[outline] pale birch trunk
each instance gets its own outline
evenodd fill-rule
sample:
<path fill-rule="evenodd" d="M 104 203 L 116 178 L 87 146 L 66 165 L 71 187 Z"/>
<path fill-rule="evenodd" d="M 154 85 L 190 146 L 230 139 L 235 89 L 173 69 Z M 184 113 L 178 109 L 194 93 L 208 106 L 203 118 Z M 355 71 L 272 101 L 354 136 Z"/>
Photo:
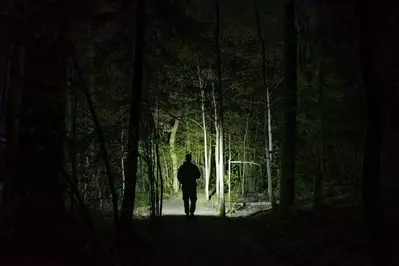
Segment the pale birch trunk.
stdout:
<path fill-rule="evenodd" d="M 219 189 L 220 209 L 219 215 L 221 216 L 225 216 L 225 205 L 224 186 L 224 141 L 223 137 L 224 137 L 223 131 L 223 127 L 221 122 L 219 122 L 219 184 L 220 188 Z"/>
<path fill-rule="evenodd" d="M 225 215 L 225 208 L 224 185 L 224 145 L 223 122 L 223 102 L 222 79 L 222 63 L 220 46 L 219 42 L 220 32 L 220 19 L 219 0 L 215 0 L 216 22 L 215 36 L 216 64 L 217 68 L 218 88 L 218 94 L 219 114 L 218 112 L 219 117 L 217 125 L 218 125 L 218 135 L 219 133 L 218 139 L 219 143 L 218 147 L 219 159 L 219 183 L 220 181 L 219 197 L 220 201 L 219 202 L 220 209 L 219 210 L 219 216 L 224 217 Z"/>
<path fill-rule="evenodd" d="M 267 145 L 269 144 L 268 139 L 270 142 L 270 138 L 265 134 L 265 145 L 266 165 L 267 174 L 268 186 L 268 193 L 270 201 L 273 208 L 275 205 L 275 200 L 273 192 L 272 176 L 271 171 L 271 156 L 269 148 L 271 146 Z M 268 114 L 267 110 L 265 108 L 265 121 L 264 125 L 265 129 L 265 133 L 268 129 L 267 122 L 268 118 L 267 114 Z"/>
<path fill-rule="evenodd" d="M 220 172 L 218 171 L 219 163 L 219 154 L 220 156 L 219 149 L 219 140 L 220 142 L 219 135 L 219 125 L 218 112 L 216 100 L 215 91 L 215 85 L 216 84 L 212 83 L 212 92 L 214 108 L 215 124 L 215 129 L 216 133 L 215 140 L 215 157 L 216 177 L 216 194 L 217 198 L 219 195 L 220 183 L 219 185 L 220 179 Z"/>
<path fill-rule="evenodd" d="M 205 91 L 203 81 L 201 77 L 201 72 L 198 64 L 197 66 L 198 78 L 199 84 L 201 91 L 201 99 L 202 119 L 203 125 L 204 145 L 204 159 L 205 187 L 205 191 L 206 199 L 209 200 L 209 183 L 210 175 L 209 177 L 208 153 L 207 134 L 207 130 L 205 114 L 206 110 L 205 109 Z"/>
<path fill-rule="evenodd" d="M 175 151 L 175 146 L 176 136 L 179 125 L 179 120 L 177 119 L 176 118 L 174 124 L 172 128 L 169 142 L 170 150 L 170 154 L 172 162 L 172 167 L 173 185 L 174 191 L 177 192 L 179 191 L 179 185 L 177 177 L 177 157 Z"/>

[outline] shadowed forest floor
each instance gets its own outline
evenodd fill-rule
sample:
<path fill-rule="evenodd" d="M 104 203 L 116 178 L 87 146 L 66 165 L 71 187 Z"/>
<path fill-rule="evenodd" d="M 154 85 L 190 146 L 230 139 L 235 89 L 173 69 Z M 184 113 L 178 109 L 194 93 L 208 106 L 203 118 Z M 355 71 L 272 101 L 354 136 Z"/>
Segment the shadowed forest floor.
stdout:
<path fill-rule="evenodd" d="M 339 266 L 354 265 L 371 266 L 370 250 L 367 244 L 367 236 L 360 209 L 354 206 L 337 203 L 324 207 L 316 214 L 310 210 L 302 208 L 289 216 L 282 216 L 276 213 L 266 212 L 250 217 L 234 218 L 221 218 L 215 215 L 215 211 L 211 207 L 200 202 L 199 207 L 203 216 L 199 215 L 193 220 L 187 220 L 184 215 L 173 214 L 173 212 L 183 213 L 182 202 L 173 200 L 165 204 L 165 209 L 171 214 L 151 219 L 138 219 L 134 221 L 136 235 L 131 246 L 116 250 L 113 242 L 112 223 L 96 224 L 105 244 L 109 249 L 111 258 L 115 266 L 146 265 L 199 265 L 203 266 L 220 265 L 247 265 L 310 266 L 314 265 Z M 55 254 L 30 255 L 6 253 L 10 259 L 0 265 L 108 265 L 95 260 L 103 258 L 96 252 L 90 252 L 88 248 L 87 261 L 82 261 L 76 258 L 81 264 L 62 263 L 65 259 L 55 258 Z M 399 237 L 396 230 L 392 230 L 392 251 L 396 251 Z M 391 228 L 394 229 L 398 221 L 397 217 L 391 220 Z M 63 242 L 59 239 L 51 245 L 56 246 Z M 399 265 L 394 263 L 384 265 Z"/>
<path fill-rule="evenodd" d="M 365 230 L 361 219 L 360 210 L 351 206 L 332 206 L 326 208 L 316 216 L 309 211 L 301 211 L 290 217 L 285 218 L 270 213 L 266 213 L 250 218 L 220 218 L 216 216 L 199 216 L 194 220 L 188 220 L 183 216 L 174 215 L 161 217 L 154 220 L 144 220 L 136 221 L 136 227 L 141 238 L 146 240 L 146 245 L 141 247 L 141 256 L 140 261 L 134 260 L 139 265 L 160 265 L 166 262 L 171 265 L 278 265 L 361 265 L 366 266 L 371 264 L 367 244 Z"/>

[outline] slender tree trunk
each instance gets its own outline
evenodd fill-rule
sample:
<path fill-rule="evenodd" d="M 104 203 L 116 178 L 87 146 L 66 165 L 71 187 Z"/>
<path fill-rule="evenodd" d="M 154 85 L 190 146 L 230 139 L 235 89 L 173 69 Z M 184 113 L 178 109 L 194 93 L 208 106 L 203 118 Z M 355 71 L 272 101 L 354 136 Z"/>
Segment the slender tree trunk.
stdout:
<path fill-rule="evenodd" d="M 164 160 L 164 164 L 165 168 L 166 172 L 165 170 L 166 178 L 165 176 L 166 180 L 169 180 L 169 167 L 167 162 L 166 155 L 163 156 Z"/>
<path fill-rule="evenodd" d="M 224 185 L 224 142 L 223 119 L 223 102 L 222 79 L 222 65 L 220 45 L 219 41 L 220 37 L 220 13 L 219 0 L 215 0 L 216 21 L 215 38 L 216 60 L 216 64 L 218 83 L 217 82 L 218 93 L 219 115 L 218 127 L 219 131 L 219 143 L 218 147 L 219 159 L 219 179 L 220 185 L 219 194 L 219 203 L 220 207 L 219 214 L 221 217 L 225 217 L 225 208 Z"/>
<path fill-rule="evenodd" d="M 1 114 L 0 116 L 1 120 L 0 121 L 3 122 L 4 116 L 6 112 L 6 106 L 7 100 L 9 93 L 10 82 L 11 62 L 13 57 L 14 51 L 14 45 L 15 44 L 11 43 L 9 49 L 9 51 L 7 55 L 6 67 L 4 77 L 4 86 L 2 91 L 1 92 L 1 101 L 0 110 Z M 4 124 L 0 124 L 1 127 Z"/>
<path fill-rule="evenodd" d="M 219 127 L 219 122 L 218 113 L 215 90 L 216 90 L 214 82 L 212 82 L 212 93 L 214 109 L 215 125 L 215 164 L 216 172 L 215 170 L 216 178 L 216 196 L 219 197 L 219 192 L 220 186 L 219 182 L 220 182 L 220 174 L 218 170 L 219 164 Z"/>
<path fill-rule="evenodd" d="M 361 186 L 363 207 L 370 238 L 370 255 L 372 253 L 373 265 L 392 265 L 389 243 L 390 242 L 384 228 L 385 214 L 382 203 L 381 194 L 381 156 L 382 134 L 382 115 L 383 111 L 382 102 L 382 91 L 378 83 L 377 76 L 376 63 L 374 58 L 375 54 L 374 47 L 375 34 L 377 29 L 372 25 L 369 17 L 372 13 L 371 9 L 374 4 L 369 1 L 358 1 L 359 12 L 360 38 L 359 42 L 360 62 L 360 70 L 366 97 L 366 108 L 367 112 L 366 129 L 366 135 L 363 162 L 362 184 Z"/>
<path fill-rule="evenodd" d="M 122 124 L 121 137 L 121 166 L 122 184 L 122 191 L 121 195 L 123 195 L 125 190 L 125 184 L 126 180 L 125 171 L 125 157 L 124 140 L 124 131 L 123 126 Z"/>
<path fill-rule="evenodd" d="M 266 166 L 268 185 L 268 192 L 269 198 L 273 209 L 275 206 L 275 199 L 273 190 L 273 186 L 271 170 L 271 158 L 268 145 L 268 141 L 270 141 L 270 138 L 269 140 L 266 134 L 265 135 L 265 150 L 266 162 Z M 265 108 L 265 121 L 264 125 L 265 129 L 265 134 L 267 130 L 267 111 Z"/>
<path fill-rule="evenodd" d="M 269 89 L 267 86 L 266 93 L 267 111 L 267 126 L 268 134 L 269 152 L 269 160 L 271 165 L 273 161 L 273 151 L 272 132 L 272 125 L 271 120 L 272 122 L 271 113 L 271 108 L 270 93 Z"/>
<path fill-rule="evenodd" d="M 313 194 L 314 208 L 318 209 L 320 202 L 322 194 L 322 186 L 324 171 L 324 162 L 325 164 L 324 155 L 324 145 L 325 147 L 324 138 L 325 133 L 324 116 L 324 108 L 323 85 L 323 81 L 324 77 L 323 68 L 323 61 L 324 61 L 322 57 L 319 57 L 318 68 L 316 76 L 316 86 L 318 90 L 319 119 L 320 129 L 318 164 L 319 169 L 318 173 L 315 177 L 314 182 L 314 196 Z"/>
<path fill-rule="evenodd" d="M 216 184 L 216 196 L 219 197 L 220 181 L 220 172 L 218 171 L 219 167 L 219 134 L 219 130 L 216 130 L 215 143 L 215 166 Z"/>
<path fill-rule="evenodd" d="M 172 168 L 173 184 L 173 188 L 175 192 L 178 192 L 179 190 L 179 182 L 177 176 L 177 169 L 178 167 L 177 162 L 177 158 L 175 149 L 175 145 L 176 137 L 179 125 L 179 120 L 177 119 L 175 119 L 174 124 L 171 130 L 171 133 L 169 141 L 170 153 L 171 158 L 172 162 Z"/>
<path fill-rule="evenodd" d="M 199 83 L 201 91 L 201 99 L 202 119 L 203 126 L 204 144 L 204 162 L 205 168 L 204 166 L 205 180 L 205 195 L 207 200 L 209 200 L 209 178 L 210 180 L 209 172 L 208 167 L 209 169 L 208 160 L 208 153 L 207 132 L 207 128 L 205 114 L 206 114 L 205 105 L 205 91 L 203 83 L 199 66 L 197 66 L 197 68 Z"/>
<path fill-rule="evenodd" d="M 70 155 L 71 153 L 70 161 L 71 159 L 72 182 L 74 182 L 75 186 L 78 187 L 77 169 L 76 150 L 76 133 L 77 113 L 77 96 L 74 92 L 71 99 L 72 103 L 71 110 L 72 115 L 71 128 L 71 150 Z M 73 210 L 74 206 L 74 202 L 71 197 L 71 210 Z"/>
<path fill-rule="evenodd" d="M 147 157 L 148 163 L 147 161 L 148 173 L 149 195 L 149 200 L 151 208 L 150 211 L 150 216 L 153 217 L 156 215 L 156 209 L 155 204 L 156 206 L 155 197 L 155 192 L 154 171 L 153 149 L 152 141 L 151 139 L 147 139 L 145 142 Z M 152 136 L 148 137 L 151 138 L 151 137 Z"/>
<path fill-rule="evenodd" d="M 208 170 L 207 174 L 209 178 L 209 182 L 210 182 L 211 172 L 211 167 L 212 169 L 211 165 L 212 161 L 211 162 L 212 156 L 212 137 L 210 133 L 209 137 L 210 137 L 209 141 L 208 154 Z"/>
<path fill-rule="evenodd" d="M 261 46 L 262 62 L 262 82 L 265 88 L 265 97 L 266 99 L 264 116 L 265 116 L 264 126 L 265 138 L 265 148 L 266 162 L 267 172 L 268 188 L 268 192 L 271 203 L 273 208 L 275 205 L 275 201 L 273 192 L 272 175 L 271 171 L 272 149 L 272 141 L 271 120 L 270 99 L 269 88 L 267 83 L 266 70 L 266 52 L 265 43 L 262 34 L 262 27 L 261 25 L 259 11 L 255 0 L 253 0 L 253 4 L 256 17 L 257 26 L 258 32 L 258 38 Z"/>
<path fill-rule="evenodd" d="M 243 161 L 246 161 L 246 147 L 248 135 L 249 120 L 251 112 L 252 100 L 252 93 L 251 95 L 251 100 L 249 104 L 249 109 L 246 122 L 245 129 L 244 139 L 243 143 L 244 147 L 243 152 Z M 246 166 L 244 163 L 243 167 L 242 176 L 241 190 L 242 188 L 242 196 L 244 196 L 246 192 L 247 188 L 247 184 L 245 179 L 246 173 Z"/>
<path fill-rule="evenodd" d="M 231 209 L 231 177 L 231 160 L 232 156 L 231 149 L 231 134 L 229 131 L 229 151 L 228 168 L 228 198 L 230 209 Z"/>
<path fill-rule="evenodd" d="M 142 0 L 137 0 L 136 27 L 135 43 L 134 48 L 134 70 L 131 91 L 130 114 L 128 140 L 128 153 L 127 162 L 128 166 L 125 187 L 125 191 L 122 204 L 121 215 L 121 225 L 119 235 L 122 239 L 126 239 L 126 235 L 131 231 L 135 200 L 137 178 L 138 162 L 139 134 L 139 129 L 141 113 L 142 86 L 143 82 L 143 61 L 145 37 L 145 19 L 146 1 Z"/>
<path fill-rule="evenodd" d="M 241 185 L 241 195 L 244 196 L 246 192 L 246 182 L 245 178 L 246 174 L 246 167 L 245 163 L 242 167 Z M 248 118 L 247 121 L 245 129 L 244 139 L 243 146 L 244 144 L 243 151 L 243 161 L 246 161 L 246 140 L 248 128 Z"/>
<path fill-rule="evenodd" d="M 324 107 L 324 93 L 323 89 L 324 85 L 324 38 L 323 29 L 324 25 L 323 20 L 323 16 L 322 1 L 316 1 L 317 15 L 317 32 L 318 38 L 316 41 L 316 50 L 318 58 L 317 66 L 317 70 L 315 80 L 315 86 L 318 92 L 319 128 L 319 136 L 318 173 L 314 178 L 313 191 L 313 197 L 314 209 L 318 211 L 322 195 L 322 185 L 325 169 L 325 158 L 324 154 L 325 148 L 325 138 Z"/>
<path fill-rule="evenodd" d="M 86 99 L 93 121 L 97 134 L 100 146 L 101 152 L 104 162 L 108 179 L 108 182 L 112 197 L 113 213 L 115 226 L 117 226 L 118 220 L 118 199 L 116 191 L 114 178 L 111 167 L 108 152 L 106 147 L 104 134 L 101 127 L 96 113 L 94 107 L 93 101 L 88 86 L 85 81 L 83 74 L 80 69 L 76 60 L 75 63 L 75 67 L 80 76 L 82 84 L 83 91 L 85 95 Z"/>
<path fill-rule="evenodd" d="M 160 188 L 159 208 L 159 214 L 157 215 L 162 216 L 163 202 L 164 184 L 163 179 L 161 163 L 159 149 L 159 135 L 157 134 L 156 150 L 157 162 Z"/>
<path fill-rule="evenodd" d="M 281 146 L 281 166 L 280 189 L 280 202 L 281 210 L 284 211 L 288 210 L 294 204 L 295 194 L 295 185 L 296 141 L 296 117 L 297 95 L 297 39 L 295 25 L 295 0 L 286 0 L 284 4 L 285 18 L 285 23 L 284 27 L 285 33 L 285 46 L 284 50 L 285 64 L 285 82 L 284 105 L 284 117 L 283 138 Z"/>
<path fill-rule="evenodd" d="M 221 123 L 220 121 L 220 128 L 219 139 L 220 137 L 219 144 L 219 154 L 220 152 L 219 159 L 219 173 L 220 171 L 219 178 L 219 186 L 220 184 L 219 193 L 220 200 L 219 202 L 220 206 L 219 215 L 222 217 L 226 216 L 225 215 L 225 204 L 224 185 L 224 174 L 225 170 L 224 163 L 224 140 L 223 127 Z"/>

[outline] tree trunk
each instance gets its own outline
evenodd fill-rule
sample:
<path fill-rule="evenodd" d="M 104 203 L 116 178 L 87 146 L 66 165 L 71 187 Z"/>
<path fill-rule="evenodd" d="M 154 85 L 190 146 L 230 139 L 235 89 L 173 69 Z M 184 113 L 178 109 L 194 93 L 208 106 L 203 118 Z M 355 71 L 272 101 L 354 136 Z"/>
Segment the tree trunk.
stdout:
<path fill-rule="evenodd" d="M 167 162 L 167 158 L 166 155 L 163 156 L 164 160 L 165 174 L 166 174 L 165 179 L 168 180 L 169 180 L 169 167 Z"/>
<path fill-rule="evenodd" d="M 318 108 L 319 114 L 318 118 L 319 122 L 319 139 L 318 168 L 318 174 L 314 177 L 313 192 L 313 196 L 314 210 L 318 210 L 320 206 L 320 202 L 322 197 L 322 185 L 325 169 L 325 158 L 324 154 L 325 148 L 325 138 L 324 107 L 324 94 L 323 90 L 324 84 L 324 47 L 323 20 L 323 16 L 322 1 L 316 1 L 315 5 L 317 9 L 317 33 L 318 37 L 316 41 L 316 51 L 318 59 L 317 66 L 317 70 L 315 80 L 315 86 L 317 90 L 318 96 Z"/>
<path fill-rule="evenodd" d="M 220 121 L 219 132 L 219 139 L 220 137 L 219 144 L 219 173 L 219 186 L 220 184 L 219 193 L 219 199 L 220 197 L 219 203 L 220 207 L 219 212 L 219 216 L 224 217 L 225 215 L 225 206 L 224 185 L 224 171 L 225 173 L 224 164 L 224 148 L 223 127 L 221 122 Z"/>
<path fill-rule="evenodd" d="M 219 167 L 219 131 L 217 128 L 216 132 L 215 141 L 215 166 L 216 184 L 216 196 L 219 197 L 220 181 L 220 172 L 218 171 Z"/>
<path fill-rule="evenodd" d="M 269 160 L 271 165 L 273 161 L 273 148 L 272 135 L 271 110 L 270 92 L 268 86 L 266 89 L 266 95 L 267 113 L 267 126 L 268 134 L 269 152 Z"/>
<path fill-rule="evenodd" d="M 390 258 L 390 254 L 389 241 L 384 228 L 385 213 L 382 208 L 381 195 L 381 159 L 382 125 L 382 91 L 378 84 L 377 77 L 376 63 L 374 58 L 375 52 L 373 48 L 373 44 L 376 30 L 371 23 L 369 18 L 372 13 L 371 9 L 373 4 L 368 1 L 358 1 L 359 6 L 360 30 L 359 50 L 360 54 L 360 70 L 366 97 L 367 116 L 366 125 L 366 135 L 364 151 L 362 181 L 361 187 L 363 208 L 370 237 L 370 252 L 372 255 L 373 265 L 394 265 L 389 262 Z"/>
<path fill-rule="evenodd" d="M 319 170 L 317 175 L 315 176 L 314 183 L 314 193 L 313 198 L 314 208 L 317 209 L 320 204 L 320 202 L 322 195 L 322 185 L 324 173 L 324 169 L 325 161 L 324 156 L 325 144 L 324 137 L 325 133 L 324 114 L 324 108 L 323 85 L 323 81 L 324 77 L 323 68 L 324 61 L 321 55 L 318 64 L 318 68 L 316 76 L 316 87 L 318 90 L 319 119 L 320 133 L 319 145 L 318 166 Z"/>
<path fill-rule="evenodd" d="M 125 171 L 125 157 L 124 140 L 124 131 L 123 126 L 122 124 L 121 137 L 121 167 L 122 185 L 122 191 L 121 195 L 123 195 L 125 190 L 125 184 L 126 180 Z"/>
<path fill-rule="evenodd" d="M 159 136 L 157 132 L 156 150 L 157 164 L 159 178 L 160 192 L 160 196 L 158 200 L 159 202 L 159 211 L 158 215 L 160 216 L 162 215 L 163 203 L 164 184 L 163 179 L 161 163 L 159 149 Z"/>
<path fill-rule="evenodd" d="M 106 147 L 104 134 L 100 125 L 97 115 L 95 111 L 93 102 L 92 97 L 90 93 L 88 85 L 85 81 L 83 74 L 80 69 L 78 65 L 77 61 L 75 61 L 75 67 L 80 77 L 82 83 L 82 87 L 93 121 L 97 134 L 100 146 L 101 152 L 104 162 L 108 179 L 108 182 L 112 197 L 113 213 L 115 226 L 117 226 L 118 220 L 118 199 L 116 191 L 114 177 L 111 168 L 108 152 Z"/>
<path fill-rule="evenodd" d="M 261 46 L 262 64 L 262 82 L 265 89 L 265 109 L 264 113 L 265 119 L 264 123 L 265 145 L 266 164 L 267 170 L 268 190 L 269 198 L 271 202 L 273 209 L 275 205 L 275 200 L 273 191 L 272 176 L 271 170 L 272 150 L 272 139 L 271 122 L 270 97 L 269 88 L 267 83 L 266 70 L 266 52 L 265 43 L 262 34 L 262 27 L 261 25 L 259 11 L 255 0 L 253 0 L 253 4 L 256 18 L 258 33 L 258 38 Z"/>
<path fill-rule="evenodd" d="M 218 82 L 217 86 L 218 90 L 218 98 L 219 110 L 218 117 L 219 115 L 218 128 L 218 139 L 219 143 L 218 147 L 219 159 L 218 157 L 219 163 L 219 181 L 220 185 L 219 192 L 219 216 L 224 217 L 225 215 L 225 208 L 224 185 L 224 144 L 223 121 L 223 102 L 222 79 L 222 66 L 221 53 L 219 41 L 220 35 L 220 13 L 219 0 L 215 0 L 216 21 L 215 38 L 216 61 L 216 65 Z"/>
<path fill-rule="evenodd" d="M 231 134 L 229 131 L 229 151 L 228 168 L 228 199 L 230 208 L 230 210 L 232 205 L 231 200 L 231 160 L 232 156 L 231 151 Z"/>
<path fill-rule="evenodd" d="M 208 152 L 207 131 L 206 119 L 205 116 L 206 112 L 205 107 L 205 91 L 203 83 L 199 66 L 197 66 L 197 68 L 199 83 L 201 91 L 201 99 L 202 119 L 203 126 L 204 144 L 204 162 L 205 168 L 204 166 L 205 180 L 205 195 L 207 200 L 209 200 L 209 183 L 210 175 L 209 177 Z"/>
<path fill-rule="evenodd" d="M 71 108 L 71 113 L 72 117 L 71 124 L 71 147 L 70 154 L 71 166 L 72 178 L 72 182 L 74 182 L 75 186 L 78 187 L 77 169 L 76 152 L 76 134 L 77 114 L 77 104 L 78 100 L 77 96 L 74 92 L 71 96 L 72 105 Z M 74 198 L 71 198 L 71 210 L 73 210 L 74 206 L 74 202 L 72 199 Z"/>
<path fill-rule="evenodd" d="M 216 172 L 215 170 L 216 178 L 216 196 L 219 197 L 219 191 L 220 187 L 219 180 L 220 182 L 219 174 L 220 174 L 218 170 L 219 164 L 219 123 L 218 112 L 216 99 L 216 95 L 215 90 L 216 90 L 214 82 L 212 82 L 212 93 L 214 109 L 215 125 L 215 164 Z"/>
<path fill-rule="evenodd" d="M 270 138 L 269 140 L 266 133 L 265 135 L 265 150 L 266 162 L 266 166 L 268 185 L 268 192 L 269 198 L 273 209 L 275 206 L 275 199 L 273 190 L 273 186 L 271 170 L 271 158 L 269 150 L 268 141 L 270 141 Z M 265 110 L 265 124 L 264 122 L 265 134 L 267 130 L 267 115 L 268 113 L 266 109 Z"/>
<path fill-rule="evenodd" d="M 15 151 L 16 155 L 12 164 L 12 187 L 14 196 L 18 197 L 15 220 L 15 242 L 19 243 L 18 250 L 21 254 L 37 254 L 44 250 L 56 258 L 67 256 L 71 259 L 78 261 L 79 254 L 76 228 L 72 224 L 64 204 L 63 197 L 64 188 L 61 184 L 60 174 L 63 170 L 64 156 L 63 148 L 65 133 L 65 122 L 66 76 L 67 52 L 63 29 L 56 29 L 60 22 L 56 20 L 50 28 L 45 22 L 50 21 L 50 15 L 34 5 L 44 22 L 40 24 L 41 35 L 31 39 L 27 34 L 26 44 L 28 45 L 20 63 L 23 63 L 20 82 L 22 86 L 12 93 L 22 97 L 21 108 L 18 114 L 19 122 L 18 146 Z M 36 27 L 31 31 L 38 31 Z M 31 264 L 37 264 L 33 260 Z"/>
<path fill-rule="evenodd" d="M 244 147 L 243 152 L 243 161 L 246 161 L 246 144 L 248 136 L 249 118 L 250 118 L 252 102 L 252 93 L 251 95 L 251 99 L 249 105 L 249 109 L 246 122 L 245 129 L 244 139 L 243 143 Z M 244 196 L 246 192 L 247 187 L 246 184 L 245 175 L 246 177 L 246 166 L 244 163 L 243 167 L 241 185 L 242 192 L 242 196 Z"/>
<path fill-rule="evenodd" d="M 212 156 L 212 141 L 211 134 L 209 135 L 210 137 L 209 141 L 208 154 L 208 170 L 207 174 L 209 179 L 209 183 L 210 181 L 211 176 L 212 160 L 211 162 Z"/>
<path fill-rule="evenodd" d="M 175 148 L 175 144 L 177 132 L 179 125 L 179 120 L 177 119 L 175 119 L 174 124 L 171 130 L 171 133 L 169 141 L 170 153 L 171 158 L 172 162 L 172 168 L 173 184 L 173 188 L 175 192 L 178 192 L 179 190 L 179 182 L 177 176 L 178 167 L 177 162 L 177 158 Z"/>
<path fill-rule="evenodd" d="M 295 194 L 295 185 L 296 141 L 296 117 L 297 95 L 297 39 L 295 25 L 295 0 L 286 0 L 284 4 L 285 18 L 285 23 L 284 27 L 285 35 L 285 45 L 284 49 L 285 67 L 284 65 L 285 77 L 284 106 L 284 118 L 283 137 L 281 147 L 281 166 L 280 189 L 280 202 L 281 210 L 284 211 L 288 210 L 294 204 Z"/>
<path fill-rule="evenodd" d="M 141 112 L 142 86 L 143 80 L 143 65 L 145 34 L 145 19 L 146 1 L 142 0 L 138 0 L 137 3 L 135 45 L 131 44 L 134 49 L 134 70 L 131 90 L 129 127 L 128 136 L 128 153 L 127 162 L 128 166 L 125 187 L 125 191 L 122 204 L 121 215 L 121 223 L 119 235 L 122 239 L 126 239 L 126 237 L 131 230 L 132 226 L 132 221 L 134 209 L 136 188 L 138 163 L 139 131 Z"/>

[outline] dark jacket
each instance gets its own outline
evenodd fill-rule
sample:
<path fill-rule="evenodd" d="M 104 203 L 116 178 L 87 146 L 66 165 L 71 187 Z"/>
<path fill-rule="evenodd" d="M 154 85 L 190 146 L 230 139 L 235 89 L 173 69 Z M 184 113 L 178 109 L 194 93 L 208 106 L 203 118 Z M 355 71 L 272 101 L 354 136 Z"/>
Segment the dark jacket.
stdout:
<path fill-rule="evenodd" d="M 186 162 L 182 165 L 181 165 L 178 171 L 178 179 L 181 184 L 182 184 L 183 188 L 196 188 L 196 180 L 199 179 L 201 174 L 197 166 L 190 162 Z"/>

